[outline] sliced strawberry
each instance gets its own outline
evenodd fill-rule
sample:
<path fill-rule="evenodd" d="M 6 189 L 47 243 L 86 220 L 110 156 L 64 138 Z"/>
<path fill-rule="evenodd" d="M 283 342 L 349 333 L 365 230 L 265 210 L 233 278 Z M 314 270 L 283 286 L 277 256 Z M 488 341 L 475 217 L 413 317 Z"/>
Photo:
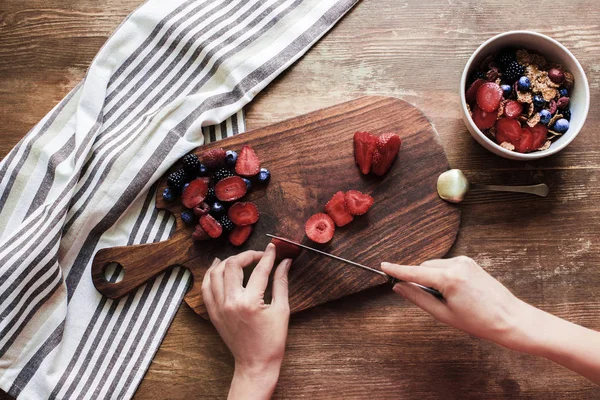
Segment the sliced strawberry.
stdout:
<path fill-rule="evenodd" d="M 259 211 L 257 207 L 254 203 L 250 202 L 237 202 L 230 207 L 228 213 L 229 218 L 235 225 L 240 226 L 251 225 L 257 222 L 259 218 Z"/>
<path fill-rule="evenodd" d="M 504 118 L 500 118 L 496 123 L 496 140 L 499 145 L 505 142 L 509 143 L 517 147 L 521 139 L 522 133 L 520 122 L 514 119 Z"/>
<path fill-rule="evenodd" d="M 472 111 L 472 115 L 473 121 L 478 128 L 482 130 L 488 129 L 492 127 L 496 123 L 497 117 L 497 112 L 492 112 L 488 113 L 476 106 Z"/>
<path fill-rule="evenodd" d="M 235 246 L 240 246 L 246 242 L 251 234 L 253 229 L 253 225 L 246 225 L 244 226 L 236 226 L 229 234 L 228 238 L 230 243 Z"/>
<path fill-rule="evenodd" d="M 370 195 L 354 190 L 350 190 L 345 193 L 344 202 L 346 210 L 352 215 L 362 215 L 366 213 L 370 208 L 374 202 L 374 199 Z"/>
<path fill-rule="evenodd" d="M 208 234 L 202 227 L 201 225 L 196 225 L 194 233 L 192 235 L 193 240 L 197 241 L 201 241 L 210 240 L 211 238 Z"/>
<path fill-rule="evenodd" d="M 515 118 L 519 117 L 523 110 L 523 106 L 520 102 L 513 100 L 511 100 L 506 103 L 504 107 L 504 113 L 506 117 L 511 118 Z"/>
<path fill-rule="evenodd" d="M 383 176 L 390 170 L 396 159 L 401 146 L 401 140 L 399 136 L 395 134 L 389 133 L 388 134 L 384 134 L 379 137 L 377 143 L 377 147 L 374 153 L 372 171 L 376 176 Z"/>
<path fill-rule="evenodd" d="M 359 167 L 362 174 L 367 175 L 371 170 L 373 155 L 376 149 L 377 141 L 377 137 L 367 132 L 356 132 L 353 137 L 355 162 Z"/>
<path fill-rule="evenodd" d="M 477 91 L 476 100 L 478 106 L 484 111 L 488 112 L 492 112 L 498 109 L 503 96 L 503 92 L 499 85 L 493 82 L 487 82 L 481 85 Z"/>
<path fill-rule="evenodd" d="M 215 194 L 218 199 L 222 201 L 234 201 L 239 199 L 245 195 L 247 190 L 246 184 L 242 178 L 238 176 L 233 176 L 220 180 L 215 186 Z"/>
<path fill-rule="evenodd" d="M 210 210 L 210 206 L 205 202 L 201 202 L 201 203 L 194 207 L 193 210 L 195 216 L 199 218 L 200 217 L 209 213 Z"/>
<path fill-rule="evenodd" d="M 487 82 L 485 79 L 476 79 L 467 90 L 466 93 L 466 100 L 468 104 L 472 105 L 476 102 L 476 98 L 478 90 L 483 84 Z"/>
<path fill-rule="evenodd" d="M 285 258 L 294 259 L 300 255 L 302 248 L 293 244 L 274 238 L 270 241 L 276 246 L 276 258 L 280 260 L 287 259 Z"/>
<path fill-rule="evenodd" d="M 208 186 L 206 182 L 202 179 L 195 179 L 189 183 L 189 184 L 184 190 L 181 196 L 181 200 L 184 206 L 188 208 L 194 208 L 205 200 L 208 192 Z"/>
<path fill-rule="evenodd" d="M 532 131 L 534 139 L 532 145 L 532 150 L 536 150 L 542 147 L 546 143 L 547 139 L 547 133 L 548 131 L 546 126 L 538 122 L 533 128 L 528 128 Z"/>
<path fill-rule="evenodd" d="M 217 238 L 222 235 L 223 229 L 220 223 L 209 214 L 200 217 L 200 224 L 201 226 L 211 238 Z"/>
<path fill-rule="evenodd" d="M 235 168 L 237 174 L 242 176 L 249 177 L 253 176 L 258 174 L 260 170 L 260 161 L 258 157 L 254 151 L 251 146 L 243 146 L 238 156 Z"/>
<path fill-rule="evenodd" d="M 201 159 L 204 165 L 205 165 L 209 168 L 216 168 L 221 165 L 225 162 L 226 152 L 221 148 L 216 149 L 212 149 L 205 152 L 201 155 Z"/>
<path fill-rule="evenodd" d="M 326 214 L 322 213 L 317 213 L 309 218 L 305 225 L 305 231 L 308 237 L 313 241 L 319 243 L 326 243 L 331 240 L 334 234 L 335 230 L 335 224 L 333 220 Z"/>
<path fill-rule="evenodd" d="M 526 153 L 532 151 L 533 149 L 534 136 L 532 131 L 527 127 L 522 130 L 521 137 L 517 145 L 515 145 L 515 150 L 521 153 Z"/>
<path fill-rule="evenodd" d="M 353 221 L 353 216 L 346 210 L 345 205 L 345 197 L 344 192 L 339 191 L 325 204 L 325 211 L 334 222 L 336 226 L 341 227 L 346 225 Z"/>

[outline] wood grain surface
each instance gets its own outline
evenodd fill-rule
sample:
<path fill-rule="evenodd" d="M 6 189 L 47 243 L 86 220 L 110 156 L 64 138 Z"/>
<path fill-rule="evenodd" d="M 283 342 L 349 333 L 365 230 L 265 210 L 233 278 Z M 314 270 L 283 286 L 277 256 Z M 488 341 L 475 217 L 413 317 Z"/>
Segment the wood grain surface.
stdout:
<path fill-rule="evenodd" d="M 217 240 L 205 242 L 192 242 L 191 237 L 194 227 L 185 225 L 179 216 L 185 208 L 180 202 L 165 202 L 162 196 L 168 174 L 183 167 L 178 163 L 165 173 L 158 186 L 156 208 L 170 210 L 176 217 L 177 230 L 168 241 L 151 244 L 101 249 L 95 256 L 92 266 L 92 278 L 95 286 L 102 293 L 112 298 L 124 296 L 173 265 L 183 265 L 192 272 L 194 283 L 184 300 L 197 313 L 208 318 L 202 297 L 201 286 L 206 271 L 216 256 L 222 260 L 245 249 L 263 249 L 270 240 L 265 233 L 287 237 L 375 268 L 384 257 L 390 257 L 401 263 L 409 265 L 444 256 L 455 240 L 460 222 L 460 208 L 440 200 L 436 191 L 437 177 L 450 168 L 437 134 L 428 120 L 418 109 L 404 101 L 390 97 L 367 96 L 197 148 L 194 152 L 202 158 L 202 152 L 215 148 L 239 150 L 243 145 L 251 145 L 261 160 L 261 165 L 270 168 L 272 178 L 267 186 L 258 185 L 241 200 L 254 202 L 260 211 L 261 217 L 248 241 L 238 249 L 228 244 L 225 235 Z M 289 276 L 290 310 L 294 313 L 386 283 L 385 277 L 355 267 L 351 267 L 305 250 L 295 262 Z M 334 239 L 321 247 L 304 236 L 304 225 L 310 216 L 323 210 L 324 205 L 337 191 L 358 190 L 372 195 L 376 202 L 365 216 L 357 217 L 347 226 L 336 229 Z M 385 177 L 363 176 L 353 161 L 353 134 L 358 131 L 367 131 L 377 135 L 390 132 L 398 134 L 403 142 L 399 159 Z M 120 264 L 126 273 L 119 283 L 109 283 L 104 276 L 104 268 L 113 262 Z"/>
<path fill-rule="evenodd" d="M 461 230 L 450 255 L 468 254 L 524 300 L 575 323 L 600 330 L 600 178 L 600 113 L 600 8 L 596 0 L 550 1 L 494 0 L 363 0 L 300 60 L 261 93 L 246 111 L 249 130 L 365 95 L 385 95 L 403 98 L 419 107 L 434 122 L 452 166 L 463 170 L 472 181 L 484 183 L 549 183 L 552 192 L 544 200 L 523 195 L 473 194 L 462 206 Z M 442 325 L 392 293 L 378 288 L 300 313 L 291 319 L 286 356 L 274 398 L 531 399 L 591 399 L 600 397 L 598 386 L 549 361 L 509 351 Z M 575 141 L 557 156 L 529 163 L 504 160 L 487 152 L 470 137 L 460 118 L 458 85 L 463 66 L 476 47 L 492 35 L 512 29 L 533 29 L 555 38 L 568 47 L 581 62 L 590 84 L 592 106 L 585 126 Z M 2 158 L 84 75 L 87 67 L 106 38 L 142 0 L 1 0 L 0 5 L 0 152 Z M 191 309 L 182 306 L 135 397 L 141 399 L 225 398 L 233 370 L 233 360 L 211 324 L 199 318 Z M 543 17 L 532 14 L 537 10 L 544 10 Z"/>

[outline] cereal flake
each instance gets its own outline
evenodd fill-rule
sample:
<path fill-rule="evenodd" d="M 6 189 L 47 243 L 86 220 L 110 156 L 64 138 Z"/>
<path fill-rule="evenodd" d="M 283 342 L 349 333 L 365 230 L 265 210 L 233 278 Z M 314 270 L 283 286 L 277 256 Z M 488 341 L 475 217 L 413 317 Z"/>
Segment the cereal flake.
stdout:
<path fill-rule="evenodd" d="M 548 126 L 553 126 L 556 121 L 564 117 L 562 116 L 564 115 L 557 113 L 551 119 L 548 124 Z"/>
<path fill-rule="evenodd" d="M 502 147 L 510 151 L 514 151 L 515 150 L 515 146 L 512 144 L 507 142 L 503 142 L 499 145 Z"/>
<path fill-rule="evenodd" d="M 539 123 L 540 119 L 540 115 L 539 113 L 535 113 L 534 115 L 527 120 L 527 124 L 531 127 L 533 127 Z"/>
<path fill-rule="evenodd" d="M 549 147 L 550 149 L 551 144 L 552 144 L 551 140 L 547 140 L 544 144 L 545 145 L 543 145 L 538 149 L 536 149 L 540 151 L 547 150 Z"/>

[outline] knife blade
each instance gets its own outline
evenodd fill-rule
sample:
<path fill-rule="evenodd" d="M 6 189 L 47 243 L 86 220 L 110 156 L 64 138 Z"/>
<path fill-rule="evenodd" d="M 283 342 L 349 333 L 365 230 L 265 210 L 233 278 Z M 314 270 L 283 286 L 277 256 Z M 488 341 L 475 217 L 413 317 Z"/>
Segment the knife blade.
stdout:
<path fill-rule="evenodd" d="M 399 280 L 389 275 L 382 271 L 364 265 L 326 252 L 310 247 L 289 239 L 267 233 L 266 236 L 283 241 L 302 248 L 319 254 L 326 257 L 361 268 L 370 272 L 378 274 L 386 278 L 392 286 L 398 282 L 404 282 L 406 281 Z M 439 299 L 444 302 L 444 298 L 441 292 L 433 288 L 429 287 L 413 282 L 406 282 L 419 288 Z"/>

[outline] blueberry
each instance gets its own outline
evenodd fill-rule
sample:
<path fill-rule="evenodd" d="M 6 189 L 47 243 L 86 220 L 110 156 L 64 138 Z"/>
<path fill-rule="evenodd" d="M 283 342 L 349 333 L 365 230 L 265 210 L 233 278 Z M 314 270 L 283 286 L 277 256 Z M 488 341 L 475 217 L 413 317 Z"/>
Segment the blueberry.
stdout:
<path fill-rule="evenodd" d="M 568 89 L 564 88 L 561 88 L 559 91 L 559 96 L 562 97 L 568 97 L 569 95 Z"/>
<path fill-rule="evenodd" d="M 560 111 L 563 116 L 563 118 L 569 121 L 570 121 L 571 117 L 571 111 L 567 109 L 567 110 Z"/>
<path fill-rule="evenodd" d="M 175 194 L 171 188 L 167 187 L 168 188 L 165 188 L 162 195 L 163 195 L 163 199 L 168 202 L 170 202 L 174 200 L 175 198 Z"/>
<path fill-rule="evenodd" d="M 187 210 L 181 213 L 181 218 L 184 223 L 188 225 L 194 224 L 196 222 L 195 219 L 194 213 L 190 210 Z"/>
<path fill-rule="evenodd" d="M 224 206 L 218 201 L 216 201 L 212 204 L 211 209 L 211 214 L 213 214 L 215 216 L 219 216 L 223 214 L 225 210 Z"/>
<path fill-rule="evenodd" d="M 545 125 L 547 125 L 550 121 L 552 116 L 549 110 L 544 109 L 539 112 L 540 116 L 540 122 Z"/>
<path fill-rule="evenodd" d="M 269 170 L 265 168 L 261 168 L 259 173 L 257 177 L 258 182 L 262 183 L 266 183 L 267 182 L 270 180 L 270 174 Z"/>
<path fill-rule="evenodd" d="M 531 83 L 529 79 L 525 76 L 523 76 L 519 78 L 518 83 L 518 90 L 521 91 L 529 91 L 531 87 Z"/>
<path fill-rule="evenodd" d="M 562 118 L 557 121 L 556 121 L 554 125 L 553 130 L 559 133 L 565 133 L 569 128 L 569 121 L 563 118 Z"/>
<path fill-rule="evenodd" d="M 197 168 L 197 172 L 198 176 L 202 177 L 207 175 L 208 171 L 208 168 L 203 164 L 199 164 Z"/>
<path fill-rule="evenodd" d="M 505 84 L 501 85 L 501 87 L 503 91 L 503 96 L 508 99 L 510 97 L 512 90 L 512 89 L 511 85 Z"/>
<path fill-rule="evenodd" d="M 539 95 L 535 95 L 533 98 L 533 102 L 535 106 L 535 107 L 540 108 L 544 106 L 545 102 L 544 98 L 543 97 Z"/>
<path fill-rule="evenodd" d="M 189 183 L 187 183 L 183 185 L 182 192 L 186 190 L 185 189 L 189 186 Z"/>
<path fill-rule="evenodd" d="M 252 184 L 250 180 L 245 178 L 242 178 L 246 185 L 247 189 L 247 191 L 251 190 L 252 186 Z"/>
<path fill-rule="evenodd" d="M 235 166 L 238 156 L 237 152 L 231 150 L 227 150 L 226 153 L 225 161 L 227 165 L 231 166 Z"/>

